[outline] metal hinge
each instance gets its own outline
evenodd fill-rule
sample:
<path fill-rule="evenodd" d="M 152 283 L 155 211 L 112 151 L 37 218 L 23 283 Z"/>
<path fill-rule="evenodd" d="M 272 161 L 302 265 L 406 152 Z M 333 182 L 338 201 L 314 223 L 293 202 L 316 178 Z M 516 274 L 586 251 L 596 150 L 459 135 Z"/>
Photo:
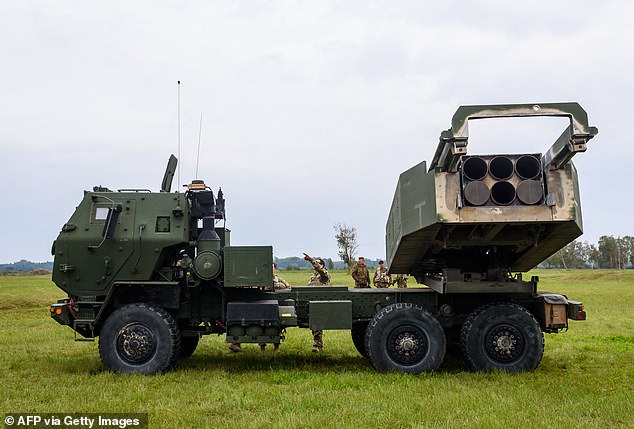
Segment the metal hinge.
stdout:
<path fill-rule="evenodd" d="M 66 264 L 60 264 L 59 267 L 60 272 L 66 273 L 69 272 L 73 271 L 75 269 L 74 265 Z"/>

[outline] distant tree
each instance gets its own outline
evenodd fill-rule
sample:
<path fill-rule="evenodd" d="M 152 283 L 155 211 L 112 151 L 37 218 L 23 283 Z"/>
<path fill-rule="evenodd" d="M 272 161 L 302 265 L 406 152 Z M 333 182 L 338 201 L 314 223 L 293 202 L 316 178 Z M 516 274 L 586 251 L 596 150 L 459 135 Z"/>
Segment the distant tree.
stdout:
<path fill-rule="evenodd" d="M 600 268 L 617 269 L 630 268 L 634 267 L 634 237 L 630 236 L 619 237 L 609 236 L 601 236 L 597 244 L 591 244 L 586 241 L 582 242 L 576 240 L 556 252 L 539 265 L 546 268 L 562 268 L 566 269 L 585 268 Z"/>
<path fill-rule="evenodd" d="M 278 265 L 278 269 L 284 270 L 287 269 L 291 270 L 298 269 L 305 269 L 312 268 L 309 262 L 304 260 L 303 258 L 293 256 L 291 257 L 279 258 L 275 257 L 274 262 Z"/>
<path fill-rule="evenodd" d="M 590 264 L 591 268 L 599 267 L 599 251 L 596 245 L 592 244 L 590 244 L 588 250 L 588 261 Z"/>
<path fill-rule="evenodd" d="M 336 232 L 335 236 L 339 250 L 338 254 L 347 267 L 348 273 L 350 273 L 355 260 L 356 253 L 358 248 L 356 227 L 350 227 L 344 224 L 338 223 L 334 227 Z"/>
<path fill-rule="evenodd" d="M 598 243 L 598 254 L 599 266 L 602 268 L 614 268 L 621 269 L 625 268 L 628 262 L 632 262 L 633 252 L 634 238 L 630 236 L 621 237 L 605 236 L 600 236 Z"/>
<path fill-rule="evenodd" d="M 630 236 L 626 236 L 622 238 L 623 242 L 623 247 L 626 252 L 628 255 L 628 259 L 625 261 L 629 262 L 630 266 L 634 265 L 634 237 Z"/>
<path fill-rule="evenodd" d="M 592 246 L 587 242 L 582 242 L 575 240 L 549 257 L 546 261 L 549 267 L 571 269 L 585 268 L 591 265 L 591 260 L 595 253 L 593 244 Z"/>
<path fill-rule="evenodd" d="M 622 269 L 626 268 L 626 267 L 631 260 L 633 239 L 629 235 L 624 237 L 617 237 L 616 241 L 617 249 L 617 268 Z"/>
<path fill-rule="evenodd" d="M 582 242 L 575 240 L 573 242 L 567 245 L 564 249 L 565 254 L 566 258 L 566 264 L 568 268 L 578 269 L 579 268 L 586 268 L 589 264 L 590 246 L 588 242 Z"/>
<path fill-rule="evenodd" d="M 331 258 L 327 258 L 324 260 L 326 263 L 328 271 L 334 269 L 334 263 Z"/>
<path fill-rule="evenodd" d="M 616 263 L 616 241 L 613 236 L 601 236 L 598 241 L 599 263 L 599 268 L 615 268 L 617 264 Z"/>

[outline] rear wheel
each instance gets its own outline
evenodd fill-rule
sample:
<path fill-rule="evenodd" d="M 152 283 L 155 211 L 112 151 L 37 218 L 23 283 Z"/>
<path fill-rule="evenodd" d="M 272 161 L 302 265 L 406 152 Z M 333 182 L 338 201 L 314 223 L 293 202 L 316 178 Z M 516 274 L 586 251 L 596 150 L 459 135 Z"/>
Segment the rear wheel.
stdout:
<path fill-rule="evenodd" d="M 135 303 L 117 309 L 108 317 L 101 330 L 99 341 L 99 351 L 102 361 L 110 371 L 151 374 L 167 370 L 175 360 L 180 352 L 180 335 L 178 327 L 172 316 L 160 307 L 142 303 Z"/>
<path fill-rule="evenodd" d="M 369 322 L 356 322 L 352 324 L 351 335 L 354 346 L 363 357 L 367 357 L 367 352 L 365 346 L 365 335 Z"/>
<path fill-rule="evenodd" d="M 382 309 L 374 317 L 367 328 L 365 340 L 365 346 L 370 362 L 377 371 L 383 372 L 394 371 L 417 374 L 417 373 L 434 371 L 440 366 L 444 358 L 446 345 L 444 332 L 440 324 L 430 313 L 418 306 L 408 303 L 396 303 Z"/>
<path fill-rule="evenodd" d="M 473 312 L 464 323 L 461 332 L 461 347 L 465 357 L 471 368 L 476 371 L 484 371 L 503 370 L 511 372 L 518 371 L 532 371 L 537 367 L 543 357 L 544 343 L 543 334 L 537 321 L 530 312 L 523 307 L 510 303 L 497 303 L 483 306 Z"/>

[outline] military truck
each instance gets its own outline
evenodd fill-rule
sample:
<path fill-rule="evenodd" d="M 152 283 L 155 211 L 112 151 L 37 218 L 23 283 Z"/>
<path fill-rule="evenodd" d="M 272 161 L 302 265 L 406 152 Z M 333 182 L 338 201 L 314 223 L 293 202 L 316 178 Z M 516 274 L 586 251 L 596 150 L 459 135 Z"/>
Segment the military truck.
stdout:
<path fill-rule="evenodd" d="M 377 371 L 432 372 L 441 366 L 449 343 L 457 345 L 474 371 L 532 371 L 538 366 L 544 351 L 544 332 L 554 333 L 568 328 L 568 320 L 586 320 L 584 305 L 557 293 L 538 292 L 538 277 L 523 278 L 522 274 L 582 234 L 582 224 L 577 172 L 571 160 L 598 131 L 589 125 L 586 112 L 576 103 L 462 106 L 453 116 L 451 128 L 441 133 L 439 144 L 429 167 L 423 161 L 400 175 L 386 226 L 387 258 L 391 274 L 409 274 L 421 285 L 406 289 L 352 289 L 341 286 L 303 286 L 271 292 L 273 253 L 271 246 L 232 246 L 226 223 L 225 198 L 221 189 L 216 193 L 202 180 L 193 180 L 184 192 L 170 192 L 177 161 L 171 156 L 159 192 L 137 189 L 112 190 L 99 186 L 87 192 L 53 244 L 54 268 L 52 279 L 68 296 L 49 307 L 52 318 L 89 340 L 99 337 L 99 354 L 107 370 L 149 374 L 169 370 L 178 360 L 192 355 L 202 335 L 222 334 L 228 342 L 253 343 L 280 343 L 288 326 L 325 330 L 350 330 L 354 345 Z M 467 155 L 468 122 L 476 118 L 559 116 L 569 118 L 569 124 L 546 153 Z"/>

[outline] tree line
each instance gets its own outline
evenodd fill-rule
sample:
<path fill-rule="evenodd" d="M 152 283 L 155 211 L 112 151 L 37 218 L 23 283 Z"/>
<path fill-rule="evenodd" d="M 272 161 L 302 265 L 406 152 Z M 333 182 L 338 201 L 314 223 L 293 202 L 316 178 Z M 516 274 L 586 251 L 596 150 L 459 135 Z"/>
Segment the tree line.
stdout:
<path fill-rule="evenodd" d="M 611 235 L 606 235 L 600 237 L 596 244 L 589 243 L 586 241 L 575 240 L 551 256 L 539 265 L 539 268 L 561 268 L 565 269 L 586 268 L 625 269 L 634 268 L 634 237 L 630 236 L 619 237 L 615 237 Z"/>
<path fill-rule="evenodd" d="M 280 270 L 289 270 L 293 271 L 298 270 L 313 270 L 311 263 L 299 257 L 290 257 L 282 258 L 274 257 L 274 261 Z M 323 258 L 327 269 L 330 270 L 334 269 L 339 270 L 343 270 L 348 268 L 344 262 L 339 260 L 333 262 L 332 258 Z M 366 258 L 366 263 L 369 268 L 376 268 L 379 264 L 379 259 L 374 259 Z"/>
<path fill-rule="evenodd" d="M 575 269 L 593 268 L 616 269 L 634 269 L 634 236 L 615 237 L 611 235 L 605 235 L 600 237 L 597 243 L 593 244 L 586 241 L 575 240 L 539 264 L 538 268 L 552 268 Z M 336 224 L 335 228 L 340 260 L 335 262 L 330 258 L 323 258 L 326 264 L 327 269 L 349 269 L 356 261 L 357 243 L 356 228 L 340 224 Z M 36 263 L 26 260 L 22 260 L 17 262 L 8 264 L 0 264 L 0 275 L 15 275 L 16 273 L 36 271 L 40 273 L 49 273 L 52 269 L 52 262 Z M 311 263 L 299 257 L 278 258 L 273 258 L 280 269 L 293 270 L 312 269 Z M 366 264 L 371 268 L 377 267 L 379 260 L 366 258 Z"/>
<path fill-rule="evenodd" d="M 40 273 L 45 271 L 49 272 L 52 271 L 53 266 L 53 262 L 45 262 L 39 263 L 28 261 L 23 259 L 17 262 L 4 264 L 0 264 L 0 275 L 6 275 L 11 273 L 27 271 L 32 271 L 41 270 Z"/>

